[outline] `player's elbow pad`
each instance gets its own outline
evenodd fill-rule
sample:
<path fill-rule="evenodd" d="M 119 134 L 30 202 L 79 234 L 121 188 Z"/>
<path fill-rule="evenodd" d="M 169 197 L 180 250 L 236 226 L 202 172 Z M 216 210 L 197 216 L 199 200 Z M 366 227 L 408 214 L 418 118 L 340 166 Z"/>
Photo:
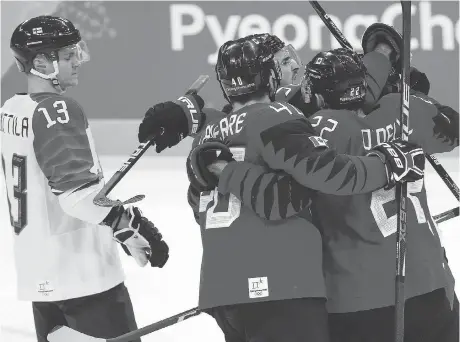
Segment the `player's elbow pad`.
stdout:
<path fill-rule="evenodd" d="M 98 206 L 93 203 L 94 198 L 102 188 L 104 185 L 104 181 L 98 180 L 100 181 L 89 186 L 81 186 L 76 189 L 70 189 L 57 196 L 61 207 L 66 214 L 86 222 L 100 225 L 112 209 Z"/>

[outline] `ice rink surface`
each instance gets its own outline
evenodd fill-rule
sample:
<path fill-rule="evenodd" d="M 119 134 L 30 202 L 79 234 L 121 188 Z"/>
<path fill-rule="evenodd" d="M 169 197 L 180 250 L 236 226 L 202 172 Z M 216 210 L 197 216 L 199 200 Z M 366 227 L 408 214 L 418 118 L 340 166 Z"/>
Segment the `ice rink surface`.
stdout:
<path fill-rule="evenodd" d="M 199 229 L 194 220 L 186 199 L 187 179 L 185 168 L 185 157 L 143 157 L 117 187 L 113 193 L 117 198 L 124 199 L 140 193 L 146 194 L 146 199 L 138 205 L 143 211 L 159 228 L 170 247 L 171 257 L 165 269 L 140 268 L 121 251 L 127 278 L 126 283 L 131 295 L 138 323 L 140 327 L 184 311 L 197 305 L 198 293 L 199 271 L 201 259 L 201 243 Z M 2 182 L 0 185 L 0 342 L 36 342 L 30 303 L 19 302 L 15 298 L 16 290 L 14 264 L 12 258 L 12 233 L 9 226 L 7 209 Z M 144 337 L 142 341 L 171 342 L 209 342 L 225 341 L 214 320 L 203 314 Z M 433 215 L 449 209 L 456 205 L 454 197 L 428 165 L 426 180 L 430 208 Z M 460 219 L 456 218 L 439 225 L 452 269 L 456 278 L 460 279 Z M 106 177 L 110 177 L 126 158 L 126 156 L 100 157 Z M 459 177 L 458 159 L 453 158 L 445 159 L 439 158 L 458 183 Z M 407 241 L 410 247 L 410 234 Z M 460 290 L 459 280 L 456 289 Z"/>

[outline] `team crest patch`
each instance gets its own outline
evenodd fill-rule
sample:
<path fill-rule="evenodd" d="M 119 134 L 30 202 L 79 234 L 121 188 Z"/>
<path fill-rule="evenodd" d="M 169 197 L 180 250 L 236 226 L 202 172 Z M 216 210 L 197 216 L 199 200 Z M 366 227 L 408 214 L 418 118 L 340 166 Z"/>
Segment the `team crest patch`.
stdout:
<path fill-rule="evenodd" d="M 312 142 L 315 148 L 323 146 L 324 147 L 328 147 L 327 140 L 324 139 L 318 136 L 310 136 L 309 138 Z"/>

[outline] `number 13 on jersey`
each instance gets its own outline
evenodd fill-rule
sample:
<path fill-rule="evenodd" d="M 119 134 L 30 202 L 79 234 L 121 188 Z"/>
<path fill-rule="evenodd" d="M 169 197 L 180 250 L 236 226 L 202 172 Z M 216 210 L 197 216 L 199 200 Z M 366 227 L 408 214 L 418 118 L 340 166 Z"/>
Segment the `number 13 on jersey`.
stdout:
<path fill-rule="evenodd" d="M 205 227 L 206 229 L 217 228 L 227 228 L 240 216 L 241 206 L 240 200 L 232 194 L 224 195 L 221 194 L 216 190 L 202 192 L 200 196 L 200 212 L 206 212 L 206 218 Z M 244 161 L 245 153 L 245 147 L 232 147 L 230 149 L 233 155 L 233 158 L 237 161 Z M 212 202 L 212 206 L 208 208 L 208 204 Z"/>

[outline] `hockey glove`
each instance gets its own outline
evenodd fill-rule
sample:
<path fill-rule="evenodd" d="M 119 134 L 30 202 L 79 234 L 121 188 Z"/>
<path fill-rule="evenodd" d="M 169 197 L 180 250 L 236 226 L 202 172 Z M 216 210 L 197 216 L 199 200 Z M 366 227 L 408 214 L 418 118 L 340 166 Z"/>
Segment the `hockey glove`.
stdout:
<path fill-rule="evenodd" d="M 410 67 L 410 88 L 415 91 L 420 92 L 426 95 L 428 95 L 430 88 L 430 83 L 425 73 L 420 72 L 419 70 L 414 67 Z"/>
<path fill-rule="evenodd" d="M 375 155 L 379 157 L 385 165 L 386 169 L 388 182 L 385 190 L 391 189 L 398 182 L 412 182 L 424 178 L 425 156 L 423 150 L 418 145 L 398 139 L 393 141 L 380 144 L 374 147 L 367 155 L 371 156 Z"/>
<path fill-rule="evenodd" d="M 228 146 L 219 140 L 208 140 L 208 141 L 196 147 L 190 152 L 187 163 L 190 167 L 189 174 L 189 179 L 193 176 L 193 182 L 191 181 L 192 185 L 196 184 L 196 188 L 200 189 L 200 191 L 211 190 L 217 187 L 218 183 L 218 178 L 210 169 L 212 169 L 212 165 L 219 161 L 229 162 L 234 161 L 233 155 Z"/>
<path fill-rule="evenodd" d="M 104 222 L 112 227 L 114 232 L 114 239 L 120 243 L 125 253 L 133 257 L 140 267 L 144 267 L 149 261 L 152 267 L 163 267 L 169 257 L 169 246 L 162 240 L 162 236 L 154 225 L 147 218 L 143 217 L 139 209 L 132 206 L 126 209 L 122 207 L 114 207 Z"/>
<path fill-rule="evenodd" d="M 376 48 L 379 43 L 384 43 L 390 46 L 393 50 L 390 54 L 390 60 L 395 71 L 399 74 L 401 71 L 401 53 L 403 42 L 401 34 L 398 32 L 391 26 L 381 23 L 374 23 L 367 28 L 362 38 L 362 47 L 365 54 L 372 51 Z"/>
<path fill-rule="evenodd" d="M 433 133 L 440 139 L 444 139 L 444 142 L 449 142 L 453 147 L 458 146 L 459 142 L 459 113 L 450 107 L 446 106 L 436 103 L 434 103 L 437 109 L 437 113 L 433 120 L 434 124 Z"/>
<path fill-rule="evenodd" d="M 142 122 L 139 127 L 138 136 L 139 142 L 147 142 L 150 138 L 154 140 L 156 147 L 158 153 L 169 147 L 175 146 L 184 138 L 192 133 L 196 133 L 199 128 L 204 121 L 204 114 L 201 112 L 204 105 L 203 99 L 195 93 L 180 97 L 177 101 L 170 101 L 159 103 L 148 109 Z"/>

